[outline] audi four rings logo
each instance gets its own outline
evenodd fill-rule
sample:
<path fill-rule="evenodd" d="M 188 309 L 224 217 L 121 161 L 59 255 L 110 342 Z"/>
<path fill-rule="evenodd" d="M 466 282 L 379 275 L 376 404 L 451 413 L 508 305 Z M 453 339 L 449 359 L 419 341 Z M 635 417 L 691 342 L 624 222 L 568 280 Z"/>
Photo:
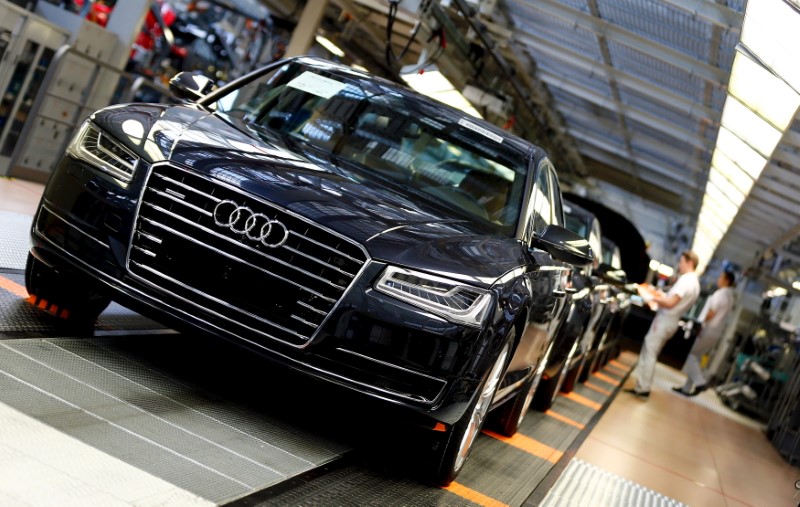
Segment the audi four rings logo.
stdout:
<path fill-rule="evenodd" d="M 249 239 L 270 248 L 277 248 L 283 245 L 288 238 L 289 232 L 284 224 L 261 213 L 257 213 L 245 206 L 241 206 L 232 200 L 223 200 L 216 205 L 213 212 L 213 218 L 216 225 L 227 228 L 236 234 L 244 235 Z"/>

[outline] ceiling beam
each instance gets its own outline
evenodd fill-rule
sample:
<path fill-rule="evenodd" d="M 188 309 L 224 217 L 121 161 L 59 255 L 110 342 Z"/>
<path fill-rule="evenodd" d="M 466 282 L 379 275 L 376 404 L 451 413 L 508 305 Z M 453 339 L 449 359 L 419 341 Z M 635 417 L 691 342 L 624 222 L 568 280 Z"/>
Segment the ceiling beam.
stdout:
<path fill-rule="evenodd" d="M 704 150 L 710 153 L 714 147 L 714 141 L 699 139 L 696 132 L 691 132 L 671 124 L 652 114 L 633 107 L 621 105 L 622 111 L 626 117 L 650 126 L 655 129 L 676 139 L 686 143 L 698 149 Z M 539 74 L 542 81 L 548 85 L 566 92 L 615 113 L 617 109 L 617 105 L 612 98 L 571 82 L 563 76 L 558 76 L 540 69 Z M 558 107 L 562 114 L 566 114 L 564 108 Z"/>
<path fill-rule="evenodd" d="M 580 69 L 590 74 L 594 73 L 604 75 L 615 81 L 620 85 L 637 91 L 649 99 L 670 108 L 699 120 L 707 121 L 712 125 L 718 125 L 722 112 L 711 109 L 700 102 L 690 100 L 686 97 L 656 83 L 639 78 L 628 73 L 592 59 L 563 46 L 555 44 L 547 39 L 532 34 L 515 32 L 514 39 L 537 53 L 541 53 L 560 62 Z"/>
<path fill-rule="evenodd" d="M 662 138 L 655 138 L 649 135 L 639 132 L 634 132 L 631 136 L 631 140 L 636 144 L 640 145 L 645 150 L 663 157 L 674 161 L 673 167 L 682 170 L 687 170 L 694 174 L 704 174 L 706 165 L 693 165 L 686 162 L 691 156 L 684 150 L 676 149 Z M 560 111 L 562 115 L 570 124 L 570 126 L 580 130 L 585 130 L 582 125 L 597 125 L 609 132 L 614 132 L 616 125 L 606 119 L 596 117 L 584 110 L 572 108 L 568 111 Z M 677 152 L 679 157 L 674 157 Z"/>
<path fill-rule="evenodd" d="M 646 157 L 641 155 L 634 155 L 632 158 L 623 147 L 611 144 L 607 139 L 599 137 L 590 132 L 582 131 L 570 128 L 569 132 L 574 138 L 580 142 L 588 144 L 598 149 L 622 158 L 636 165 L 639 171 L 644 169 L 663 177 L 668 181 L 662 181 L 661 184 L 669 182 L 671 186 L 679 185 L 680 188 L 685 188 L 689 190 L 694 194 L 700 194 L 705 190 L 700 188 L 693 182 L 687 181 L 685 177 L 670 170 L 664 167 L 656 161 L 650 160 Z M 580 153 L 585 153 L 584 147 L 579 147 Z"/>
<path fill-rule="evenodd" d="M 682 197 L 678 194 L 668 190 L 664 186 L 651 183 L 642 177 L 638 182 L 640 188 L 634 188 L 632 179 L 629 172 L 620 168 L 626 166 L 626 161 L 616 160 L 607 153 L 596 149 L 589 149 L 585 154 L 585 162 L 590 176 L 636 196 L 647 195 L 650 202 L 679 214 L 684 214 L 682 207 Z"/>
<path fill-rule="evenodd" d="M 560 3 L 555 0 L 538 0 L 534 3 L 523 0 L 508 0 L 512 3 L 527 10 L 536 10 L 561 19 L 576 27 L 604 36 L 609 39 L 651 56 L 657 59 L 681 69 L 712 83 L 722 89 L 726 88 L 729 76 L 726 71 L 693 57 L 605 20 L 599 19 L 591 15 Z"/>
<path fill-rule="evenodd" d="M 689 13 L 694 17 L 732 32 L 737 33 L 741 31 L 744 16 L 743 14 L 733 10 L 722 4 L 707 0 L 662 0 L 662 2 Z"/>

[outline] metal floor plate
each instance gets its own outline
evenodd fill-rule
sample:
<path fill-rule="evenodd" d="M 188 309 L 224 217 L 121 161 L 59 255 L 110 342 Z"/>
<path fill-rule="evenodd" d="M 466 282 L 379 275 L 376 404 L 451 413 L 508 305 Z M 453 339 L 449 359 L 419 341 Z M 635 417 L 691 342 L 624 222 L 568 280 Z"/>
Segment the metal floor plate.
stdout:
<path fill-rule="evenodd" d="M 235 361 L 237 354 L 248 354 L 237 349 L 219 350 L 213 344 L 179 335 L 165 337 L 81 339 L 33 339 L 0 341 L 0 401 L 91 446 L 208 500 L 219 502 L 228 501 L 264 488 L 333 460 L 349 448 L 334 440 L 300 430 L 288 421 L 274 418 L 256 407 L 214 395 L 215 384 L 232 382 L 236 374 L 230 370 L 207 368 L 223 355 L 226 364 L 242 367 L 243 361 Z M 253 385 L 241 384 L 253 396 Z M 281 412 L 290 408 L 278 405 Z M 191 362 L 189 369 L 182 361 Z M 227 376 L 223 382 L 217 375 Z"/>
<path fill-rule="evenodd" d="M 686 507 L 682 503 L 590 464 L 579 459 L 573 459 L 569 464 L 560 478 L 541 503 L 539 507 L 613 507 L 636 506 L 659 507 Z"/>

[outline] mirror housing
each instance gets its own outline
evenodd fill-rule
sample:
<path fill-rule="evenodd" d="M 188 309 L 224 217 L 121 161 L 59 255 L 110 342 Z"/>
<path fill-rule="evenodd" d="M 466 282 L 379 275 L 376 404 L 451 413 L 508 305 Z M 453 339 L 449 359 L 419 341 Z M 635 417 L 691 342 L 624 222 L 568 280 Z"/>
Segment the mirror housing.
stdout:
<path fill-rule="evenodd" d="M 555 260 L 573 265 L 577 267 L 584 267 L 592 264 L 594 260 L 594 256 L 588 241 L 579 235 L 563 227 L 556 225 L 547 225 L 541 235 L 535 236 L 532 242 L 532 246 L 543 249 L 549 253 Z"/>
<path fill-rule="evenodd" d="M 215 83 L 212 79 L 200 74 L 195 74 L 191 72 L 180 72 L 169 80 L 169 88 L 172 96 L 179 100 L 184 101 L 196 102 L 216 89 Z"/>

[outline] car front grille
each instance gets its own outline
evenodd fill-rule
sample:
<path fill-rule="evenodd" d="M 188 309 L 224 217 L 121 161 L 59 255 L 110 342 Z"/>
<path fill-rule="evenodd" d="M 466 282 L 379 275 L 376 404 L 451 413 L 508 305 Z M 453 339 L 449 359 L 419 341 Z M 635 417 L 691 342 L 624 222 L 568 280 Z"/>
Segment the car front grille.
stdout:
<path fill-rule="evenodd" d="M 128 268 L 132 274 L 177 297 L 201 311 L 223 318 L 236 328 L 236 333 L 261 343 L 265 336 L 301 347 L 311 338 L 353 281 L 367 260 L 366 254 L 357 244 L 273 204 L 214 179 L 172 165 L 158 165 L 153 168 L 143 195 L 128 257 Z"/>

